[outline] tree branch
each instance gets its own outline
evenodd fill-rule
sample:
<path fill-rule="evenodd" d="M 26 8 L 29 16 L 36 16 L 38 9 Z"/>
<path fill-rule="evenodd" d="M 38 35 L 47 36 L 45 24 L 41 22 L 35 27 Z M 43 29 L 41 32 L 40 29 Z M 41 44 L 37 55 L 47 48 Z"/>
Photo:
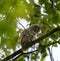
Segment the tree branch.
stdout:
<path fill-rule="evenodd" d="M 52 51 L 49 47 L 48 49 L 51 61 L 54 61 L 53 54 L 52 56 Z"/>
<path fill-rule="evenodd" d="M 29 46 L 26 46 L 27 49 L 29 47 L 30 45 L 30 47 L 36 43 L 37 43 L 41 41 L 47 37 L 48 37 L 58 31 L 60 31 L 60 27 L 56 27 L 58 28 L 55 28 L 46 34 L 30 42 L 29 41 Z"/>
<path fill-rule="evenodd" d="M 41 37 L 37 38 L 38 39 L 31 41 L 33 42 L 28 43 L 28 46 L 24 48 L 32 47 L 31 46 L 40 41 L 51 35 L 60 30 L 60 27 L 58 27 L 54 29 L 49 32 Z M 7 61 L 12 58 L 18 55 L 20 55 L 20 56 L 24 54 L 25 54 L 27 53 L 23 53 L 22 49 L 19 49 L 19 50 L 8 56 L 1 61 Z M 59 41 L 55 41 L 55 42 L 50 43 L 47 45 L 43 47 L 47 48 L 45 47 L 52 45 L 56 43 L 60 43 Z"/>
<path fill-rule="evenodd" d="M 21 48 L 20 50 L 19 48 L 19 50 L 13 53 L 2 60 L 3 61 L 7 61 L 12 58 L 21 53 L 23 53 Z"/>
<path fill-rule="evenodd" d="M 27 54 L 29 54 L 37 51 L 42 48 L 46 48 L 52 45 L 57 43 L 60 44 L 60 42 L 59 41 L 56 41 L 52 42 L 46 45 L 39 45 L 39 48 L 36 50 L 30 52 L 24 53 L 19 54 L 15 59 L 12 60 L 14 61 L 22 55 Z M 49 50 L 49 52 L 50 52 L 50 51 Z M 51 53 L 50 54 L 51 56 Z"/>

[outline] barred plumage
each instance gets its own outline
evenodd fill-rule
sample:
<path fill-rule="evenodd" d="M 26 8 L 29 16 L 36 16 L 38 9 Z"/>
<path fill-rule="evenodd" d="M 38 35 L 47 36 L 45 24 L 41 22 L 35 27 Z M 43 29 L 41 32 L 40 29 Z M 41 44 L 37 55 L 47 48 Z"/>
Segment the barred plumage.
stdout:
<path fill-rule="evenodd" d="M 35 38 L 36 33 L 38 33 L 40 28 L 40 26 L 36 24 L 32 26 L 27 29 L 25 29 L 22 33 L 21 43 L 23 50 L 25 47 L 25 45 L 34 40 Z M 27 46 L 28 46 L 29 45 L 27 45 Z"/>

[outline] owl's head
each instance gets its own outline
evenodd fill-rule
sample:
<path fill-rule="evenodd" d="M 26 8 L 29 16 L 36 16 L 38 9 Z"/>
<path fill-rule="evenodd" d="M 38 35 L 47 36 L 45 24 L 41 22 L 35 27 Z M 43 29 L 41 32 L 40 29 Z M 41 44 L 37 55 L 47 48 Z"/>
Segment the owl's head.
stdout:
<path fill-rule="evenodd" d="M 39 33 L 40 27 L 38 24 L 35 24 L 33 25 L 29 28 L 32 28 L 30 29 L 37 33 L 38 31 Z"/>

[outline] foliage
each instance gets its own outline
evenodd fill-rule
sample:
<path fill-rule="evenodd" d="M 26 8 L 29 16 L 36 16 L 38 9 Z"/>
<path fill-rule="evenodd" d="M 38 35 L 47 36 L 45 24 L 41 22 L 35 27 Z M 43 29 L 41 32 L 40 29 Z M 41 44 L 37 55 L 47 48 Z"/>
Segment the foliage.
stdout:
<path fill-rule="evenodd" d="M 1 55 L 0 60 L 6 56 L 9 56 L 7 55 L 11 54 L 11 49 L 14 53 L 14 50 L 15 52 L 17 45 L 19 49 L 20 44 L 17 40 L 19 35 L 23 29 L 20 28 L 20 30 L 17 25 L 18 23 L 17 24 L 17 19 L 22 18 L 20 19 L 25 19 L 28 23 L 29 21 L 31 25 L 35 24 L 39 24 L 41 29 L 40 28 L 41 32 L 41 33 L 38 34 L 38 38 L 39 37 L 47 33 L 54 28 L 60 25 L 60 0 L 53 0 L 53 3 L 56 3 L 54 4 L 53 5 L 51 0 L 36 0 L 39 2 L 37 3 L 36 4 L 35 0 L 29 0 L 28 2 L 25 0 L 0 0 L 0 50 L 4 52 L 4 54 L 2 54 L 1 52 L 0 57 Z M 42 48 L 40 52 L 40 50 L 35 53 L 31 55 L 31 58 L 30 55 L 29 54 L 29 58 L 26 56 L 27 59 L 35 60 L 36 61 L 36 60 L 41 58 L 41 61 L 43 61 L 46 56 L 47 56 L 47 52 L 45 48 L 45 50 L 43 49 Z M 45 45 L 53 41 L 56 41 L 60 36 L 60 31 L 55 33 L 54 34 L 49 37 L 48 37 L 41 42 L 39 42 L 40 44 Z M 25 56 L 21 56 L 23 57 L 21 57 L 16 61 L 22 60 L 20 61 L 24 60 Z M 37 55 L 39 54 L 37 53 L 41 53 L 41 57 Z M 53 46 L 57 47 L 57 44 L 53 45 Z M 48 39 L 50 38 L 51 40 Z M 18 28 L 18 32 L 17 30 Z"/>

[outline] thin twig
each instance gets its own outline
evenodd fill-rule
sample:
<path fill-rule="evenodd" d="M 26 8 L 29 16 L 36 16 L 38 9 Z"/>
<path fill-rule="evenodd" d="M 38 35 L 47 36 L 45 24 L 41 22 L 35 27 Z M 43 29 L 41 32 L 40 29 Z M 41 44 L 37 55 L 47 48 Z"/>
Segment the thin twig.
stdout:
<path fill-rule="evenodd" d="M 48 49 L 51 61 L 55 61 L 54 60 L 51 49 L 49 47 Z"/>
<path fill-rule="evenodd" d="M 23 28 L 25 31 L 25 27 L 17 20 L 17 21 Z"/>
<path fill-rule="evenodd" d="M 30 52 L 18 54 L 17 57 L 16 57 L 12 60 L 14 61 L 19 57 L 22 55 L 27 54 L 28 54 L 38 51 L 38 49 Z"/>

